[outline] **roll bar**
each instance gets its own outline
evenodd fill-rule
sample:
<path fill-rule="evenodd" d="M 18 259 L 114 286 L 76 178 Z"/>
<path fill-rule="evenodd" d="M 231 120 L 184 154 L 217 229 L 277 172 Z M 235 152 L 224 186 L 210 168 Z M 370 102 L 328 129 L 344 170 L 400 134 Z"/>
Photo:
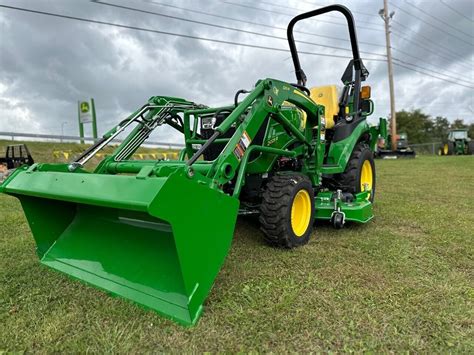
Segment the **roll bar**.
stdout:
<path fill-rule="evenodd" d="M 360 57 L 356 32 L 355 27 L 354 19 L 350 10 L 345 6 L 335 4 L 307 12 L 296 16 L 290 22 L 287 29 L 287 36 L 296 74 L 298 85 L 305 85 L 307 79 L 305 74 L 301 67 L 293 34 L 293 30 L 294 26 L 298 21 L 324 14 L 333 11 L 337 11 L 343 14 L 347 21 L 348 25 L 355 71 L 365 69 L 365 68 Z"/>
<path fill-rule="evenodd" d="M 293 30 L 294 26 L 298 21 L 302 20 L 334 11 L 342 13 L 346 19 L 348 26 L 353 58 L 351 61 L 355 71 L 354 86 L 354 110 L 357 114 L 358 110 L 360 90 L 361 86 L 361 81 L 365 80 L 369 73 L 363 64 L 360 57 L 354 19 L 350 10 L 346 7 L 342 5 L 337 4 L 324 7 L 298 15 L 291 20 L 287 29 L 287 36 L 297 79 L 297 87 L 306 85 L 307 78 L 301 66 L 293 34 Z M 352 66 L 350 62 L 348 66 Z"/>

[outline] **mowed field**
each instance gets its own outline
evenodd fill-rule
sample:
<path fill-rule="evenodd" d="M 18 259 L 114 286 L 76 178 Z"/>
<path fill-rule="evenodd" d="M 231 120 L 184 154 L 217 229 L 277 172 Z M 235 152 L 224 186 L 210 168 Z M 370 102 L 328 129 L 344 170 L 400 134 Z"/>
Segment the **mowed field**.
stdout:
<path fill-rule="evenodd" d="M 34 242 L 18 201 L 10 196 L 0 195 L 0 351 L 56 352 L 229 351 L 312 351 L 435 352 L 474 353 L 474 156 L 422 157 L 411 160 L 377 161 L 377 189 L 374 220 L 366 225 L 348 225 L 342 230 L 336 230 L 324 223 L 316 223 L 309 245 L 291 251 L 275 249 L 266 245 L 254 220 L 239 219 L 231 251 L 206 302 L 203 316 L 194 328 L 185 328 L 120 298 L 114 298 L 101 291 L 40 265 L 36 256 Z"/>

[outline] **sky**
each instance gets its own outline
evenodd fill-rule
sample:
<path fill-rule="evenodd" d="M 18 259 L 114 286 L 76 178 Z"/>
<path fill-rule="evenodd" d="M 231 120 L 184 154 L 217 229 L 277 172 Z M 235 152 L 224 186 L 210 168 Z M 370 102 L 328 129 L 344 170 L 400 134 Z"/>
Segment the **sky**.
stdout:
<path fill-rule="evenodd" d="M 237 89 L 252 89 L 257 80 L 269 77 L 290 82 L 296 81 L 284 30 L 293 15 L 333 3 L 326 0 L 309 1 L 279 0 L 256 1 L 244 0 L 101 0 L 97 3 L 86 0 L 0 0 L 0 4 L 170 33 L 279 49 L 279 51 L 206 41 L 165 34 L 48 16 L 0 7 L 0 130 L 28 133 L 61 134 L 62 125 L 65 135 L 78 135 L 77 101 L 93 97 L 96 104 L 99 134 L 103 133 L 155 95 L 175 96 L 211 106 L 230 104 Z M 442 115 L 450 120 L 461 118 L 468 123 L 474 123 L 474 25 L 473 20 L 474 2 L 470 0 L 390 0 L 389 11 L 394 11 L 391 34 L 394 62 L 396 110 L 419 108 L 433 117 Z M 334 13 L 296 24 L 295 35 L 299 50 L 313 54 L 301 54 L 300 60 L 308 78 L 308 87 L 332 84 L 341 85 L 340 78 L 351 56 L 347 28 L 341 15 Z M 362 59 L 370 74 L 365 84 L 372 86 L 372 96 L 376 109 L 369 121 L 376 123 L 379 117 L 388 117 L 390 109 L 384 26 L 378 12 L 383 6 L 383 0 L 339 0 L 354 12 Z M 172 130 L 164 129 L 155 134 L 154 139 L 163 142 L 181 142 Z M 88 125 L 85 135 L 92 135 Z"/>

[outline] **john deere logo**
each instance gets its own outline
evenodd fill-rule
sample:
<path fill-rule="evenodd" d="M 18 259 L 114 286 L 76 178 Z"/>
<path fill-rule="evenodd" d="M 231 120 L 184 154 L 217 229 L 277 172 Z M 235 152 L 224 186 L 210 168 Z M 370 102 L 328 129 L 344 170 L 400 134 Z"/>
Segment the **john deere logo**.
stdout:
<path fill-rule="evenodd" d="M 81 113 L 85 113 L 89 112 L 89 103 L 87 102 L 81 102 L 80 107 Z"/>

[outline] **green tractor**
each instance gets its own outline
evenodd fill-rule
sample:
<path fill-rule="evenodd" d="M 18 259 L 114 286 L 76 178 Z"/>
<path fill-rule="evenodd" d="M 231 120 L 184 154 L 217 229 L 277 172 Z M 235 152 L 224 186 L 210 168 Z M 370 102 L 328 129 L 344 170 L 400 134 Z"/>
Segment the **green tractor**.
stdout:
<path fill-rule="evenodd" d="M 463 155 L 474 154 L 474 141 L 469 138 L 467 129 L 453 129 L 449 131 L 447 139 L 441 146 L 438 151 L 438 155 Z"/>
<path fill-rule="evenodd" d="M 274 247 L 293 248 L 309 243 L 315 220 L 326 220 L 341 229 L 346 222 L 368 223 L 373 217 L 373 203 L 376 193 L 376 177 L 373 156 L 379 135 L 386 135 L 386 121 L 381 118 L 379 126 L 369 126 L 366 118 L 374 111 L 369 88 L 360 86 L 369 74 L 360 57 L 352 13 L 344 6 L 332 5 L 296 16 L 289 24 L 287 33 L 297 81 L 293 84 L 274 79 L 258 80 L 252 91 L 238 90 L 232 104 L 221 107 L 209 107 L 177 97 L 155 96 L 109 131 L 75 160 L 67 164 L 38 163 L 17 169 L 0 186 L 0 191 L 20 199 L 34 238 L 41 263 L 111 293 L 133 301 L 185 325 L 193 325 L 201 314 L 204 302 L 229 251 L 238 215 L 258 215 L 263 238 Z M 340 12 L 347 19 L 353 55 L 342 76 L 343 88 L 339 94 L 335 85 L 308 89 L 293 37 L 293 27 L 298 21 L 332 11 Z M 144 143 L 153 130 L 169 126 L 182 135 L 185 146 L 177 160 L 132 160 L 132 154 Z M 88 162 L 122 133 L 128 133 L 122 143 L 93 169 L 88 168 Z"/>

